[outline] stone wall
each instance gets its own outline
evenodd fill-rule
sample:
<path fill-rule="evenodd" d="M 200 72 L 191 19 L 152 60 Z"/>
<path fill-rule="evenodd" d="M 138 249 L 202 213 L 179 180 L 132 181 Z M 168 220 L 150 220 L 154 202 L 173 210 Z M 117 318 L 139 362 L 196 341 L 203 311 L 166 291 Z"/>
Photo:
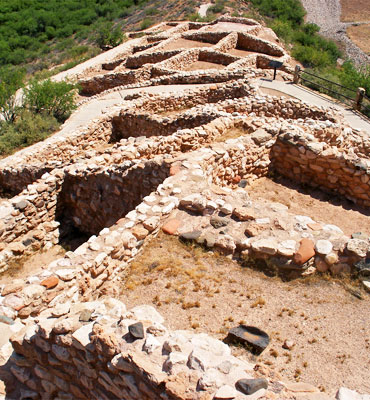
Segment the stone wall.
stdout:
<path fill-rule="evenodd" d="M 254 365 L 232 356 L 229 346 L 205 334 L 197 334 L 187 331 L 171 331 L 163 325 L 164 318 L 151 306 L 139 306 L 127 311 L 123 303 L 111 297 L 104 300 L 52 308 L 37 324 L 21 331 L 11 339 L 14 352 L 10 360 L 11 371 L 18 382 L 18 387 L 13 390 L 18 399 L 25 399 L 30 397 L 34 399 L 61 398 L 68 400 L 81 399 L 129 399 L 146 400 L 164 398 L 169 400 L 190 399 L 198 400 L 215 399 L 224 399 L 224 393 L 238 400 L 243 400 L 249 398 L 235 389 L 235 382 L 240 379 L 253 379 L 255 374 L 253 370 Z M 266 389 L 259 389 L 257 395 L 265 395 Z"/>
<path fill-rule="evenodd" d="M 251 51 L 258 53 L 263 53 L 268 55 L 280 57 L 286 54 L 282 48 L 275 44 L 266 40 L 256 37 L 252 35 L 239 32 L 238 35 L 237 48 L 242 50 Z"/>
<path fill-rule="evenodd" d="M 97 234 L 103 229 L 111 226 L 118 220 L 123 217 L 141 203 L 143 198 L 148 195 L 168 176 L 169 172 L 163 165 L 150 161 L 129 167 L 129 162 L 127 167 L 114 167 L 94 172 L 74 174 L 66 172 L 57 200 L 55 219 L 61 222 L 60 231 L 64 234 L 74 227 L 84 233 L 91 235 Z"/>
<path fill-rule="evenodd" d="M 202 113 L 200 109 L 197 113 L 195 109 L 193 113 L 190 112 L 170 117 L 162 117 L 149 114 L 135 113 L 123 113 L 113 118 L 112 123 L 113 124 L 111 142 L 117 142 L 123 138 L 145 136 L 145 137 L 156 136 L 167 136 L 182 128 L 182 129 L 191 128 L 202 125 L 209 122 L 213 119 L 217 118 L 217 115 L 213 115 Z"/>
<path fill-rule="evenodd" d="M 152 64 L 161 62 L 178 54 L 181 53 L 182 49 L 176 49 L 178 50 L 164 51 L 159 51 L 141 54 L 130 56 L 127 59 L 125 64 L 126 68 L 134 68 L 134 69 L 142 67 L 145 64 L 151 63 Z"/>
<path fill-rule="evenodd" d="M 369 161 L 355 156 L 351 156 L 335 148 L 331 148 L 323 143 L 313 141 L 312 138 L 301 135 L 297 137 L 289 133 L 287 133 L 279 136 L 277 143 L 273 148 L 272 157 L 272 161 L 275 169 L 280 173 L 298 182 L 307 183 L 313 186 L 317 186 L 324 190 L 342 195 L 358 204 L 368 207 L 370 206 L 370 165 Z"/>
<path fill-rule="evenodd" d="M 94 95 L 101 92 L 119 85 L 125 85 L 134 83 L 149 79 L 150 75 L 150 70 L 141 69 L 136 71 L 118 72 L 114 72 L 96 76 L 93 78 L 85 80 L 80 80 L 79 83 L 81 87 L 80 93 L 85 96 L 89 96 Z"/>

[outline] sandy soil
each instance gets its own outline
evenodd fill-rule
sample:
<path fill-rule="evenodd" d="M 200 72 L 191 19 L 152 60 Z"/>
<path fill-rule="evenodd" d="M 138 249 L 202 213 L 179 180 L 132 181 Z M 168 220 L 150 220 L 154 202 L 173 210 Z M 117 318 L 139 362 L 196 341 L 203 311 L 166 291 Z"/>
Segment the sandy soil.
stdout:
<path fill-rule="evenodd" d="M 198 332 L 206 332 L 221 339 L 225 337 L 228 329 L 241 323 L 257 326 L 269 333 L 272 342 L 263 354 L 256 359 L 242 348 L 234 349 L 234 353 L 246 359 L 268 365 L 281 374 L 283 380 L 300 380 L 319 386 L 329 394 L 334 394 L 340 385 L 369 393 L 370 385 L 368 378 L 370 341 L 368 335 L 370 312 L 370 297 L 363 292 L 363 300 L 357 299 L 344 288 L 349 286 L 358 288 L 356 282 L 334 281 L 331 277 L 326 280 L 321 277 L 301 279 L 285 283 L 277 278 L 268 277 L 259 271 L 243 267 L 234 261 L 190 245 L 181 243 L 176 237 L 170 237 L 162 234 L 150 241 L 132 265 L 126 284 L 122 284 L 121 298 L 129 308 L 141 304 L 153 304 L 166 319 L 166 324 L 172 329 L 193 329 Z M 286 339 L 293 340 L 295 344 L 292 350 L 286 350 L 281 347 Z"/>
<path fill-rule="evenodd" d="M 161 48 L 161 51 L 177 50 L 178 49 L 183 48 L 187 49 L 205 47 L 212 47 L 213 45 L 209 43 L 202 42 L 184 39 L 180 38 L 166 45 L 165 47 Z"/>
<path fill-rule="evenodd" d="M 268 178 L 261 178 L 246 188 L 252 200 L 261 198 L 282 203 L 289 207 L 289 211 L 295 214 L 309 216 L 316 221 L 339 226 L 345 234 L 350 235 L 355 232 L 362 232 L 370 235 L 370 211 L 356 206 L 352 203 L 342 198 L 327 194 L 320 191 L 298 185 L 284 178 L 280 178 L 275 181 Z"/>
<path fill-rule="evenodd" d="M 57 245 L 48 250 L 37 253 L 21 262 L 13 266 L 8 270 L 4 274 L 0 275 L 0 284 L 6 284 L 10 283 L 15 279 L 21 279 L 26 276 L 30 276 L 40 270 L 47 267 L 51 262 L 55 260 L 63 257 L 66 252 L 61 246 Z"/>
<path fill-rule="evenodd" d="M 225 68 L 225 66 L 220 64 L 213 63 L 202 61 L 197 61 L 193 63 L 184 68 L 185 71 L 208 70 L 206 69 L 221 69 Z"/>
<path fill-rule="evenodd" d="M 256 54 L 254 52 L 250 51 L 242 50 L 238 49 L 234 48 L 236 49 L 229 50 L 228 53 L 229 54 L 236 56 L 243 57 L 245 57 L 252 54 Z"/>
<path fill-rule="evenodd" d="M 209 31 L 246 31 L 250 29 L 250 26 L 244 24 L 227 22 L 218 22 L 218 23 L 209 27 Z"/>
<path fill-rule="evenodd" d="M 362 25 L 354 26 L 354 25 L 347 28 L 347 34 L 351 40 L 367 54 L 370 55 L 370 24 L 364 24 Z"/>
<path fill-rule="evenodd" d="M 293 96 L 291 96 L 285 93 L 275 89 L 267 88 L 260 87 L 259 90 L 264 94 L 280 97 L 285 96 L 283 97 L 295 99 L 297 98 Z M 278 77 L 278 72 L 277 74 L 277 79 Z"/>
<path fill-rule="evenodd" d="M 367 0 L 355 0 L 357 1 L 349 0 L 340 0 L 341 4 L 341 21 L 346 22 L 359 21 L 357 22 L 364 21 L 370 21 L 370 2 Z"/>

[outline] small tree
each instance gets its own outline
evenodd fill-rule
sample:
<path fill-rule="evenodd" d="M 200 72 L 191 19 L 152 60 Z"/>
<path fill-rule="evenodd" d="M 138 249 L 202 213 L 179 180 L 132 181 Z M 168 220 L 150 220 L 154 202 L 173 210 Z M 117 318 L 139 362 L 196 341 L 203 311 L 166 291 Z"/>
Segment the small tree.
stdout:
<path fill-rule="evenodd" d="M 11 70 L 8 68 L 4 68 L 0 70 L 0 113 L 3 117 L 5 121 L 10 122 L 14 122 L 21 108 L 19 104 L 21 101 L 21 96 L 17 96 L 17 90 L 23 86 L 24 72 L 20 70 Z"/>
<path fill-rule="evenodd" d="M 39 113 L 45 113 L 54 116 L 59 121 L 65 121 L 71 113 L 76 107 L 74 98 L 77 87 L 76 85 L 65 81 L 59 82 L 54 82 L 49 79 L 41 82 L 35 81 L 31 82 L 29 86 L 25 90 L 25 104 L 32 112 Z"/>

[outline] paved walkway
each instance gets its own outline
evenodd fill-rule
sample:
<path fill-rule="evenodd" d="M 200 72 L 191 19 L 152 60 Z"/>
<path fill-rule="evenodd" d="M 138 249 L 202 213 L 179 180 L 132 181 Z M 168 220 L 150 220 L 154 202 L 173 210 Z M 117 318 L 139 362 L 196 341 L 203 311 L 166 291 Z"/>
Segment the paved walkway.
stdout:
<path fill-rule="evenodd" d="M 76 111 L 70 117 L 63 126 L 60 132 L 67 133 L 85 125 L 94 118 L 98 118 L 106 108 L 113 106 L 118 103 L 122 102 L 123 98 L 128 95 L 142 92 L 149 93 L 160 93 L 177 92 L 202 87 L 210 86 L 210 84 L 191 84 L 187 85 L 163 85 L 139 88 L 127 89 L 115 92 L 111 92 L 104 96 L 93 100 L 83 105 Z"/>
<path fill-rule="evenodd" d="M 313 105 L 326 107 L 331 106 L 342 112 L 348 123 L 354 128 L 360 129 L 366 132 L 370 137 L 370 124 L 369 120 L 357 113 L 333 101 L 326 97 L 299 85 L 296 85 L 290 82 L 276 81 L 278 80 L 273 81 L 265 79 L 260 79 L 258 83 L 260 87 L 279 91 L 288 95 L 299 99 Z"/>
<path fill-rule="evenodd" d="M 208 4 L 204 4 L 200 5 L 198 13 L 200 16 L 201 17 L 205 17 L 207 16 L 207 12 L 210 6 L 211 8 L 212 4 L 213 3 L 206 3 Z"/>

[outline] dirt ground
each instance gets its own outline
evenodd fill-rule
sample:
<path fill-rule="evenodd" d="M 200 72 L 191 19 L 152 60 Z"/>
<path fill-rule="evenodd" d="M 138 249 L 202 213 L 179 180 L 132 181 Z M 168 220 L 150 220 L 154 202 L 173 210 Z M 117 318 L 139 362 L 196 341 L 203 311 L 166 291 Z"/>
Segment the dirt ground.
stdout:
<path fill-rule="evenodd" d="M 209 43 L 207 43 L 196 41 L 184 39 L 180 38 L 166 45 L 165 47 L 161 48 L 161 51 L 177 50 L 178 49 L 183 48 L 187 49 L 203 47 L 212 47 L 213 45 Z"/>
<path fill-rule="evenodd" d="M 133 263 L 122 284 L 121 299 L 129 308 L 142 304 L 153 304 L 166 319 L 166 324 L 172 329 L 186 329 L 208 333 L 220 339 L 225 339 L 228 329 L 241 323 L 256 326 L 266 331 L 270 335 L 271 343 L 258 359 L 242 348 L 234 348 L 233 353 L 243 358 L 267 365 L 279 373 L 283 380 L 309 382 L 332 396 L 341 385 L 368 393 L 370 389 L 368 377 L 370 340 L 369 335 L 370 303 L 369 296 L 362 291 L 363 301 L 356 298 L 347 290 L 349 286 L 361 291 L 357 282 L 346 280 L 335 280 L 329 277 L 314 277 L 285 282 L 276 277 L 268 277 L 263 273 L 212 252 L 207 252 L 198 247 L 180 242 L 178 238 L 161 233 L 146 244 L 142 252 Z M 287 339 L 294 341 L 293 350 L 285 350 L 282 346 Z"/>
<path fill-rule="evenodd" d="M 341 4 L 341 21 L 346 22 L 352 22 L 359 21 L 357 22 L 366 21 L 370 21 L 370 2 L 367 0 L 355 0 L 357 1 L 349 0 L 340 0 Z"/>
<path fill-rule="evenodd" d="M 347 34 L 351 40 L 367 54 L 370 55 L 370 24 L 362 24 L 364 25 L 352 26 L 348 27 L 347 30 Z"/>
<path fill-rule="evenodd" d="M 13 266 L 2 274 L 0 276 L 0 284 L 7 284 L 11 283 L 15 279 L 21 279 L 27 276 L 34 274 L 40 270 L 47 267 L 51 262 L 55 260 L 63 257 L 66 252 L 61 246 L 57 245 L 48 250 L 36 253 L 30 257 L 19 263 Z"/>
<path fill-rule="evenodd" d="M 242 50 L 234 48 L 234 49 L 229 50 L 228 53 L 229 54 L 240 57 L 245 57 L 252 54 L 256 54 L 254 52 L 250 51 Z"/>
<path fill-rule="evenodd" d="M 253 182 L 252 185 L 246 188 L 251 198 L 256 200 L 261 198 L 282 203 L 289 207 L 289 212 L 300 215 L 306 215 L 318 222 L 323 222 L 329 224 L 334 224 L 341 228 L 345 234 L 350 235 L 355 232 L 363 232 L 370 236 L 370 211 L 356 206 L 352 203 L 338 196 L 328 194 L 321 191 L 295 184 L 289 180 L 282 178 L 278 178 L 274 181 L 268 178 L 262 178 Z"/>
<path fill-rule="evenodd" d="M 208 70 L 206 69 L 221 69 L 225 68 L 225 66 L 221 64 L 219 64 L 203 61 L 197 61 L 193 63 L 184 68 L 185 71 Z"/>

